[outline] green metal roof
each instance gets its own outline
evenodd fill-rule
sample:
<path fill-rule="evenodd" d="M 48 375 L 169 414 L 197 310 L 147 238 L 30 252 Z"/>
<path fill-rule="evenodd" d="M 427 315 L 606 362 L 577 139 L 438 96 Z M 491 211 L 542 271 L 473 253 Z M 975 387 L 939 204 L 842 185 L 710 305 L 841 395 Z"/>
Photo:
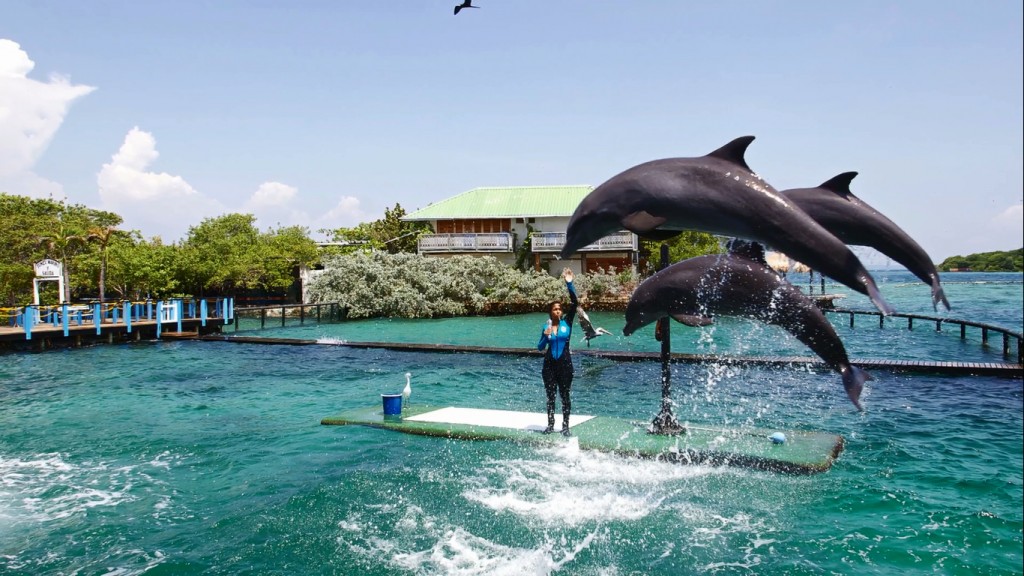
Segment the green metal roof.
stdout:
<path fill-rule="evenodd" d="M 402 220 L 413 221 L 481 218 L 567 217 L 571 216 L 583 198 L 593 190 L 593 186 L 585 185 L 553 186 L 478 187 L 455 196 L 429 205 L 406 215 Z"/>

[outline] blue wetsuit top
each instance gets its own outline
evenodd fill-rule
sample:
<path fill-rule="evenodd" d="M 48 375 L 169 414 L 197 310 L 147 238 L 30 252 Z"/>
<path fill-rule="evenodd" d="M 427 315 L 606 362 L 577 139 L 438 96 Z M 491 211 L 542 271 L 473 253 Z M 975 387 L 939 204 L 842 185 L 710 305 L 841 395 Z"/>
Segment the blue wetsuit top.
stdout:
<path fill-rule="evenodd" d="M 570 298 L 570 304 L 566 313 L 560 321 L 556 332 L 549 337 L 543 333 L 547 325 L 542 326 L 540 339 L 537 345 L 538 351 L 544 351 L 546 346 L 550 345 L 550 354 L 552 358 L 557 359 L 561 358 L 563 354 L 568 351 L 572 327 L 578 304 L 578 299 L 572 282 L 566 283 Z"/>

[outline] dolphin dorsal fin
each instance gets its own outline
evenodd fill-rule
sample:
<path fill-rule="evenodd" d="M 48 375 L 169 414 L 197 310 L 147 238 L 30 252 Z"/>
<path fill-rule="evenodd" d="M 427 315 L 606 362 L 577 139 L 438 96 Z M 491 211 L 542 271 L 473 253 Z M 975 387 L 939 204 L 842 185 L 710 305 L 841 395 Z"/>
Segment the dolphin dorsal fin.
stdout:
<path fill-rule="evenodd" d="M 852 171 L 854 172 L 845 172 L 838 175 L 821 184 L 819 187 L 845 196 L 851 194 L 850 187 L 851 181 L 857 176 L 858 172 Z"/>
<path fill-rule="evenodd" d="M 706 156 L 713 157 L 740 165 L 747 170 L 751 171 L 745 160 L 744 155 L 746 150 L 756 137 L 753 136 L 742 136 L 735 139 Z"/>

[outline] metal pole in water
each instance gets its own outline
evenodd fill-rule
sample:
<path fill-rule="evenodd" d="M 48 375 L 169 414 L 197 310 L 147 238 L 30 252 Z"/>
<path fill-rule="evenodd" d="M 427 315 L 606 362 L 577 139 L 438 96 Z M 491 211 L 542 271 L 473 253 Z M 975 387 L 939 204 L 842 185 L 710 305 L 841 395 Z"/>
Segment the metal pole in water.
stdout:
<path fill-rule="evenodd" d="M 672 413 L 671 402 L 670 337 L 669 317 L 658 319 L 656 330 L 656 337 L 660 335 L 661 347 L 662 381 L 662 401 L 660 411 L 652 422 L 651 433 L 668 435 L 685 433 L 685 429 L 679 424 Z M 664 243 L 661 245 L 659 270 L 663 270 L 669 266 L 669 252 L 668 245 Z"/>

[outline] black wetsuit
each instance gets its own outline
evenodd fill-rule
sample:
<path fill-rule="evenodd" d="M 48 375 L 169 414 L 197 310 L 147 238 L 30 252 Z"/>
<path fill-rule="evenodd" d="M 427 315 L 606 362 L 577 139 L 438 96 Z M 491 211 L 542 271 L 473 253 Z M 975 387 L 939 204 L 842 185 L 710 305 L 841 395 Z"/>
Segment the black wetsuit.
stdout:
<path fill-rule="evenodd" d="M 548 427 L 553 429 L 554 421 L 555 394 L 557 389 L 561 400 L 563 420 L 563 433 L 568 431 L 571 408 L 570 394 L 573 377 L 573 368 L 570 350 L 571 331 L 579 302 L 571 281 L 566 283 L 570 299 L 570 304 L 566 313 L 560 321 L 556 331 L 550 337 L 543 334 L 543 329 L 537 346 L 538 350 L 545 351 L 542 372 L 547 400 Z"/>

